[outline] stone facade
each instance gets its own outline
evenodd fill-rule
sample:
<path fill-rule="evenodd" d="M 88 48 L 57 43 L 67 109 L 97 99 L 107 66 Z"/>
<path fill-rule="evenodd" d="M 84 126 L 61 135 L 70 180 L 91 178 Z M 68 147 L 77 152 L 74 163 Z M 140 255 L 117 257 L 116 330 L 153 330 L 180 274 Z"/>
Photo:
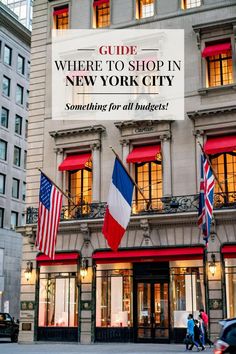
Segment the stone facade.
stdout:
<path fill-rule="evenodd" d="M 197 141 L 204 143 L 207 137 L 216 134 L 235 134 L 236 129 L 235 100 L 236 64 L 235 57 L 235 33 L 236 23 L 233 14 L 236 10 L 235 1 L 220 1 L 204 0 L 202 6 L 185 11 L 181 9 L 179 0 L 164 1 L 160 0 L 155 2 L 155 15 L 151 18 L 135 20 L 135 0 L 123 0 L 111 1 L 111 28 L 183 28 L 185 32 L 185 120 L 169 122 L 105 122 L 87 125 L 79 121 L 70 122 L 58 121 L 55 128 L 55 122 L 51 121 L 50 64 L 52 10 L 55 5 L 64 5 L 64 1 L 49 2 L 45 0 L 38 0 L 34 5 L 32 40 L 32 62 L 31 66 L 29 136 L 27 175 L 27 207 L 37 208 L 38 202 L 39 176 L 38 168 L 40 168 L 63 189 L 67 189 L 66 173 L 57 172 L 58 166 L 63 160 L 70 149 L 91 149 L 93 162 L 93 201 L 98 209 L 89 217 L 62 221 L 60 225 L 56 251 L 79 251 L 81 256 L 89 260 L 89 271 L 87 277 L 79 280 L 80 300 L 80 316 L 79 337 L 80 343 L 92 343 L 95 339 L 95 288 L 92 255 L 95 251 L 107 249 L 107 244 L 101 232 L 104 208 L 98 203 L 106 200 L 114 158 L 110 145 L 114 147 L 125 163 L 127 156 L 134 146 L 140 143 L 145 144 L 160 143 L 163 157 L 163 194 L 168 205 L 171 200 L 177 203 L 177 211 L 167 205 L 163 212 L 132 215 L 130 224 L 121 244 L 121 249 L 175 247 L 192 247 L 203 243 L 197 224 L 197 209 L 195 197 L 199 188 L 200 164 L 200 149 Z M 226 316 L 226 308 L 223 263 L 220 251 L 222 243 L 236 243 L 235 224 L 236 213 L 234 208 L 215 209 L 213 233 L 203 260 L 205 269 L 206 307 L 210 317 L 210 330 L 212 338 L 218 337 L 219 329 L 218 320 Z M 24 237 L 23 250 L 21 296 L 21 302 L 30 301 L 35 304 L 35 309 L 21 310 L 21 322 L 20 341 L 37 341 L 38 269 L 36 263 L 37 252 L 34 246 L 36 227 L 36 219 L 29 218 L 27 226 L 20 229 Z M 231 39 L 233 50 L 233 84 L 212 88 L 205 88 L 205 64 L 201 57 L 201 52 L 206 42 L 226 37 Z M 70 28 L 92 28 L 92 1 L 78 1 L 72 0 L 67 2 L 70 8 Z M 33 276 L 28 283 L 24 278 L 24 271 L 27 261 L 33 261 Z M 208 268 L 213 252 L 216 258 L 216 274 L 212 276 Z M 30 331 L 22 328 L 24 323 L 30 323 Z M 82 306 L 83 301 L 87 301 L 91 305 L 87 309 Z M 173 200 L 175 196 L 193 196 L 186 199 L 179 197 Z M 133 176 L 133 167 L 127 166 Z"/>
<path fill-rule="evenodd" d="M 15 225 L 12 225 L 11 215 L 12 211 L 16 213 L 18 217 L 17 224 L 21 225 L 25 224 L 25 193 L 26 170 L 24 164 L 24 154 L 27 149 L 26 135 L 28 114 L 27 91 L 29 88 L 29 74 L 27 71 L 28 63 L 30 59 L 30 32 L 22 25 L 17 21 L 17 16 L 1 3 L 0 6 L 0 76 L 0 85 L 1 89 L 0 100 L 0 110 L 2 115 L 2 109 L 7 109 L 9 113 L 8 120 L 8 124 L 1 123 L 1 139 L 7 143 L 7 155 L 5 160 L 1 159 L 0 164 L 1 174 L 5 175 L 5 190 L 0 195 L 0 207 L 3 212 L 3 219 L 0 231 L 0 248 L 3 249 L 3 274 L 1 274 L 3 289 L 0 285 L 0 293 L 2 293 L 2 298 L 0 301 L 0 311 L 9 311 L 14 317 L 19 317 L 20 270 L 21 266 L 21 260 L 22 238 L 20 234 L 15 232 Z M 10 86 L 10 95 L 8 97 L 2 93 L 3 81 L 4 76 L 8 77 L 11 81 Z M 16 104 L 16 89 L 17 83 L 23 87 L 23 104 Z M 17 70 L 17 59 L 19 54 L 23 57 L 25 67 L 23 76 Z M 14 165 L 14 145 L 21 149 L 21 153 L 19 166 Z M 13 177 L 19 181 L 18 198 L 12 197 L 12 189 Z M 5 61 L 4 57 L 5 45 L 11 49 L 11 62 L 9 66 Z M 21 130 L 18 135 L 15 130 L 15 120 L 16 114 L 22 118 Z"/>

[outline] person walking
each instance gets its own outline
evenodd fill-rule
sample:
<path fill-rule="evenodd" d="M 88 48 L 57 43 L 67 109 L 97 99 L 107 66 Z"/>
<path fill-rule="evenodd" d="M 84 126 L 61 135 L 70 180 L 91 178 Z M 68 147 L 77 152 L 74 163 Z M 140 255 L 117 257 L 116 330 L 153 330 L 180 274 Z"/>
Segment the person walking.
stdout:
<path fill-rule="evenodd" d="M 203 345 L 204 347 L 205 345 L 205 331 L 204 322 L 203 322 L 201 314 L 199 316 L 199 324 L 200 334 L 201 342 Z"/>
<path fill-rule="evenodd" d="M 200 336 L 201 336 L 201 332 L 199 326 L 199 322 L 198 320 L 194 320 L 194 335 L 193 342 L 189 349 L 187 350 L 192 350 L 195 344 L 196 348 L 197 346 L 197 351 L 200 351 L 200 347 L 203 349 L 201 350 L 205 350 L 205 347 L 202 342 Z"/>
<path fill-rule="evenodd" d="M 189 349 L 189 345 L 192 345 L 194 338 L 194 323 L 193 316 L 194 315 L 190 314 L 188 316 L 187 326 L 187 330 L 186 341 L 185 340 L 186 346 L 186 351 L 190 350 Z"/>
<path fill-rule="evenodd" d="M 200 309 L 199 311 L 200 315 L 199 315 L 201 318 L 203 322 L 204 330 L 204 338 L 205 344 L 209 344 L 210 348 L 215 344 L 210 340 L 210 339 L 208 335 L 208 330 L 209 320 L 208 316 L 204 310 L 205 309 Z"/>

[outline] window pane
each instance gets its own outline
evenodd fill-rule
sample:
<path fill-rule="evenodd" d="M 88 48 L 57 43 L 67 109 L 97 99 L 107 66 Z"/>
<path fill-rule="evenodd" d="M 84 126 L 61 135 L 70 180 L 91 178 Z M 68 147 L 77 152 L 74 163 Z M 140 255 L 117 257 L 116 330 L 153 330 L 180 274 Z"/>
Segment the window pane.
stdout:
<path fill-rule="evenodd" d="M 226 53 L 214 56 L 207 58 L 208 64 L 208 77 L 209 87 L 219 86 L 223 85 L 227 85 L 233 83 L 233 79 L 232 58 L 232 54 L 231 50 Z"/>
<path fill-rule="evenodd" d="M 1 194 L 5 194 L 5 175 L 4 174 L 0 174 L 0 192 Z"/>
<path fill-rule="evenodd" d="M 54 10 L 54 28 L 57 29 L 68 29 L 69 27 L 69 19 L 68 6 L 64 6 L 62 7 L 56 7 Z"/>
<path fill-rule="evenodd" d="M 28 120 L 26 120 L 25 123 L 25 139 L 29 138 L 28 137 Z"/>
<path fill-rule="evenodd" d="M 16 114 L 15 121 L 15 133 L 19 134 L 20 136 L 22 132 L 22 117 L 21 117 L 17 115 Z"/>
<path fill-rule="evenodd" d="M 12 187 L 12 196 L 13 198 L 17 198 L 18 200 L 19 196 L 19 185 L 20 181 L 17 179 L 13 178 Z"/>
<path fill-rule="evenodd" d="M 202 0 L 182 0 L 182 9 L 188 9 L 198 7 L 202 5 Z"/>
<path fill-rule="evenodd" d="M 4 141 L 0 139 L 0 159 L 5 160 L 7 159 L 7 142 Z"/>
<path fill-rule="evenodd" d="M 140 18 L 145 18 L 150 17 L 154 15 L 154 0 L 140 0 Z"/>
<path fill-rule="evenodd" d="M 27 163 L 27 152 L 25 149 L 24 154 L 24 169 L 26 169 Z"/>
<path fill-rule="evenodd" d="M 18 147 L 14 146 L 14 159 L 13 161 L 14 165 L 19 166 L 20 166 L 21 153 L 21 149 Z"/>
<path fill-rule="evenodd" d="M 4 222 L 4 209 L 2 208 L 0 208 L 0 228 L 3 228 Z"/>
<path fill-rule="evenodd" d="M 226 259 L 225 262 L 226 263 L 225 270 L 226 289 L 226 293 L 227 313 L 227 317 L 230 318 L 236 317 L 236 263 L 235 259 Z"/>
<path fill-rule="evenodd" d="M 25 201 L 26 199 L 26 182 L 23 182 L 22 187 L 22 200 Z"/>
<path fill-rule="evenodd" d="M 4 63 L 8 65 L 11 65 L 12 57 L 12 49 L 10 47 L 6 46 L 5 45 L 4 52 Z"/>
<path fill-rule="evenodd" d="M 16 103 L 19 104 L 23 104 L 23 87 L 19 85 L 17 85 L 16 90 Z"/>
<path fill-rule="evenodd" d="M 11 227 L 14 229 L 17 225 L 18 227 L 18 213 L 16 212 L 11 212 Z"/>
<path fill-rule="evenodd" d="M 96 7 L 95 8 L 97 21 L 97 27 L 99 28 L 106 27 L 110 26 L 110 5 L 109 3 L 105 3 L 105 4 L 100 5 Z"/>
<path fill-rule="evenodd" d="M 6 127 L 4 128 L 8 128 L 9 112 L 9 110 L 3 107 L 2 106 L 1 113 L 1 126 Z"/>
<path fill-rule="evenodd" d="M 3 94 L 9 97 L 10 95 L 10 79 L 5 76 L 3 76 L 2 91 Z"/>
<path fill-rule="evenodd" d="M 17 69 L 18 73 L 19 73 L 23 75 L 24 75 L 25 67 L 25 61 L 24 57 L 23 57 L 20 55 L 18 55 L 17 62 Z"/>

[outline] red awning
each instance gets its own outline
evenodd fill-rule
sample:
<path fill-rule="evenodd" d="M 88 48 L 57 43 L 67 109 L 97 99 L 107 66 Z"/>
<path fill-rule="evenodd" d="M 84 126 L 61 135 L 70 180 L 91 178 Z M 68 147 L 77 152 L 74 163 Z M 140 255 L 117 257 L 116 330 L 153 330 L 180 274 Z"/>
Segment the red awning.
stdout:
<path fill-rule="evenodd" d="M 68 7 L 68 6 L 58 9 L 56 9 L 53 11 L 53 15 L 67 14 L 69 10 Z"/>
<path fill-rule="evenodd" d="M 189 260 L 203 259 L 204 249 L 203 247 L 185 247 L 181 248 L 176 248 L 154 249 L 127 250 L 114 252 L 108 251 L 104 251 L 96 252 L 93 256 L 94 261 L 99 264 L 122 262 L 150 262 L 152 261 L 159 262 L 175 260 L 186 260 L 191 259 Z"/>
<path fill-rule="evenodd" d="M 94 0 L 93 5 L 95 7 L 108 3 L 109 3 L 110 0 Z"/>
<path fill-rule="evenodd" d="M 59 165 L 58 170 L 60 171 L 64 171 L 77 170 L 85 168 L 86 163 L 88 162 L 91 157 L 91 153 L 85 153 L 87 154 L 71 155 L 66 157 L 63 162 Z"/>
<path fill-rule="evenodd" d="M 64 264 L 65 265 L 72 264 L 76 264 L 78 263 L 79 253 L 74 253 L 76 252 L 72 253 L 56 253 L 55 255 L 55 259 L 53 260 L 51 259 L 47 256 L 43 254 L 36 257 L 36 260 L 39 266 L 56 265 Z"/>
<path fill-rule="evenodd" d="M 161 145 L 159 143 L 158 145 L 146 146 L 137 147 L 133 148 L 132 152 L 128 155 L 127 160 L 128 163 L 135 163 L 146 162 L 155 161 L 157 158 L 157 154 L 160 153 L 161 149 Z"/>
<path fill-rule="evenodd" d="M 205 47 L 202 52 L 202 57 L 206 57 L 215 56 L 221 54 L 223 54 L 230 50 L 231 50 L 231 43 L 229 42 L 225 43 L 224 43 L 208 46 Z"/>
<path fill-rule="evenodd" d="M 221 251 L 224 256 L 224 258 L 236 258 L 236 245 L 224 245 L 221 250 Z"/>
<path fill-rule="evenodd" d="M 224 136 L 213 138 L 208 138 L 207 141 L 204 146 L 204 150 L 207 154 L 211 155 L 212 154 L 216 154 L 226 152 L 231 152 L 235 150 L 236 150 L 236 135 L 231 135 L 233 136 Z"/>

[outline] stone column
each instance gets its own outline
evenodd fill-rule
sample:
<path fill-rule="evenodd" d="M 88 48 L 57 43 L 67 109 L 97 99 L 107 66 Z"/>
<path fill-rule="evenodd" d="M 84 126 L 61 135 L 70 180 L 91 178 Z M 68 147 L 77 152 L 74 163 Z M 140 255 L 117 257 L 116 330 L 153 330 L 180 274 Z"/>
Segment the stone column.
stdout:
<path fill-rule="evenodd" d="M 55 148 L 54 151 L 56 155 L 56 185 L 57 183 L 58 187 L 63 188 L 63 172 L 59 171 L 58 169 L 59 165 L 63 162 L 63 149 Z"/>
<path fill-rule="evenodd" d="M 167 197 L 171 196 L 172 192 L 172 182 L 171 163 L 171 151 L 170 140 L 170 136 L 169 134 L 165 134 L 160 137 L 161 139 L 162 160 L 163 174 L 163 197 Z"/>
<path fill-rule="evenodd" d="M 195 139 L 195 148 L 196 154 L 195 158 L 196 164 L 196 193 L 200 192 L 199 191 L 200 182 L 201 166 L 201 148 L 199 144 L 200 143 L 203 147 L 204 143 L 204 132 L 199 130 L 195 130 L 197 131 L 194 131 Z"/>
<path fill-rule="evenodd" d="M 129 140 L 123 139 L 125 140 L 121 140 L 122 150 L 122 161 L 126 168 L 129 170 L 129 165 L 126 161 L 127 155 L 128 157 L 130 147 L 130 143 Z"/>
<path fill-rule="evenodd" d="M 100 202 L 101 188 L 101 168 L 100 147 L 100 143 L 95 143 L 91 145 L 92 153 L 92 159 L 93 165 L 92 172 L 93 176 L 92 187 L 92 201 L 95 202 Z"/>

